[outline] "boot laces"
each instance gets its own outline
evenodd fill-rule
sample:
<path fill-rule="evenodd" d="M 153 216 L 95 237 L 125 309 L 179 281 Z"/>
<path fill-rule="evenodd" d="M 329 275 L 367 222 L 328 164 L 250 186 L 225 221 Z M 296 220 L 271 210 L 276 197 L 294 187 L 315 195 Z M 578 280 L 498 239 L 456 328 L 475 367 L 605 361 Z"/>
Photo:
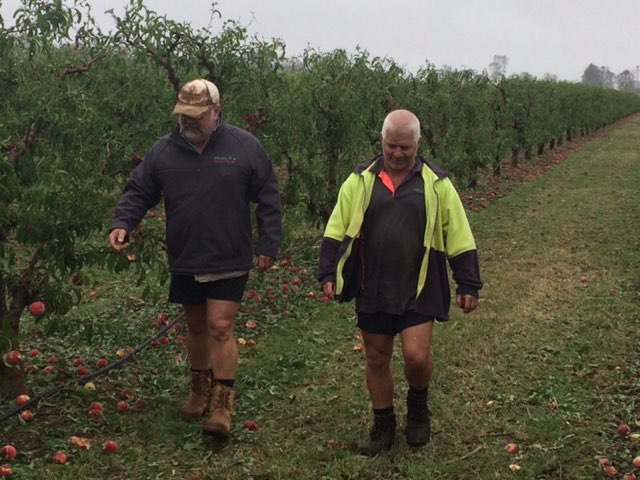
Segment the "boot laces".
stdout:
<path fill-rule="evenodd" d="M 221 384 L 217 384 L 213 390 L 213 396 L 212 401 L 215 406 L 229 410 L 231 409 L 231 388 L 225 386 Z"/>
<path fill-rule="evenodd" d="M 204 371 L 192 370 L 192 389 L 195 393 L 203 395 L 208 393 L 210 386 L 209 375 L 209 371 Z"/>
<path fill-rule="evenodd" d="M 395 419 L 391 416 L 388 418 L 382 418 L 374 420 L 374 423 L 371 432 L 370 436 L 372 440 L 380 440 L 384 439 L 385 435 L 394 430 L 395 428 Z"/>

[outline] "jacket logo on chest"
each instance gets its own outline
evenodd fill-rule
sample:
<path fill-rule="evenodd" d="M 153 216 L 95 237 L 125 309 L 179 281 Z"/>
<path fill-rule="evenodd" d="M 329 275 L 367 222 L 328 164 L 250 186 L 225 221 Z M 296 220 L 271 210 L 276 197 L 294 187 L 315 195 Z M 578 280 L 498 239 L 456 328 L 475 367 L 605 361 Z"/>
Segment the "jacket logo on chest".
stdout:
<path fill-rule="evenodd" d="M 234 164 L 237 162 L 237 158 L 233 156 L 227 155 L 217 155 L 213 157 L 212 162 L 214 164 L 223 164 L 227 165 L 230 164 Z"/>

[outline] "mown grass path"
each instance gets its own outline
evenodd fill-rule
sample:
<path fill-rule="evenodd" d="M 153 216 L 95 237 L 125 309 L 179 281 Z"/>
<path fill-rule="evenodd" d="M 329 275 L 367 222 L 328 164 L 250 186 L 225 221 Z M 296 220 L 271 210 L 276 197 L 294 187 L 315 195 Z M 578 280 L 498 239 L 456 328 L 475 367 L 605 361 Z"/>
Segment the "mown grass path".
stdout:
<path fill-rule="evenodd" d="M 358 459 L 349 452 L 349 445 L 364 437 L 370 414 L 365 394 L 360 354 L 354 361 L 350 343 L 331 357 L 323 371 L 330 372 L 305 405 L 280 418 L 292 426 L 291 443 L 286 445 L 286 461 L 276 469 L 283 478 L 287 469 L 296 473 L 290 478 L 346 478 L 511 478 L 516 471 L 517 478 L 602 478 L 597 459 L 606 455 L 623 472 L 631 469 L 630 461 L 640 450 L 616 434 L 616 425 L 625 422 L 632 425 L 640 415 L 639 395 L 640 257 L 640 118 L 635 118 L 579 149 L 545 175 L 519 187 L 487 209 L 471 216 L 480 252 L 485 283 L 480 310 L 466 317 L 456 312 L 450 322 L 437 327 L 434 349 L 436 367 L 432 389 L 432 405 L 435 432 L 433 444 L 419 453 L 409 452 L 399 434 L 397 448 L 389 455 L 373 460 Z M 330 337 L 336 327 L 347 338 L 354 333 L 350 307 L 317 319 L 321 336 Z M 522 451 L 513 458 L 502 449 L 509 442 L 518 442 Z M 396 407 L 403 413 L 404 383 L 399 381 Z M 396 377 L 401 380 L 401 364 L 396 362 Z"/>

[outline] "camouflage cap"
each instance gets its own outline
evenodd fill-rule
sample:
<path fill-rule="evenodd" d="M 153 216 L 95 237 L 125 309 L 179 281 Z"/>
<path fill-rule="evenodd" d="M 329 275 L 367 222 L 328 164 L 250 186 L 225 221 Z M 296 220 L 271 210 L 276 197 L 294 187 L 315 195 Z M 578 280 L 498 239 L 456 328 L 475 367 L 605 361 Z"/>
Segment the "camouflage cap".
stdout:
<path fill-rule="evenodd" d="M 216 86 L 210 81 L 203 79 L 197 79 L 188 82 L 181 87 L 178 96 L 178 100 L 173 110 L 173 114 L 180 114 L 198 118 L 204 115 L 212 105 L 219 105 L 219 92 Z"/>

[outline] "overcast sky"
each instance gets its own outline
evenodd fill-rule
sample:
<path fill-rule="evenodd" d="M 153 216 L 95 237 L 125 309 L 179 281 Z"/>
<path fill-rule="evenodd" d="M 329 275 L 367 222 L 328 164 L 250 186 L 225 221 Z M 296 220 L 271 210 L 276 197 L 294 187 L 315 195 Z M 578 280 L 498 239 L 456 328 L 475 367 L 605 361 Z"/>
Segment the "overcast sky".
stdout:
<path fill-rule="evenodd" d="M 486 69 L 496 55 L 508 56 L 507 75 L 526 72 L 540 78 L 549 73 L 561 80 L 580 81 L 583 72 L 590 63 L 607 67 L 616 74 L 628 69 L 635 75 L 640 61 L 640 0 L 456 0 L 397 0 L 393 1 L 369 0 L 218 0 L 216 4 L 224 19 L 233 19 L 248 27 L 250 32 L 266 39 L 279 38 L 285 41 L 288 55 L 297 55 L 307 47 L 327 52 L 340 47 L 352 53 L 359 46 L 374 56 L 389 57 L 412 73 L 429 62 L 437 67 L 470 68 L 478 72 Z M 188 22 L 195 28 L 206 27 L 210 20 L 211 0 L 145 0 L 147 7 L 174 20 Z M 91 0 L 94 15 L 106 31 L 114 25 L 103 12 L 111 8 L 121 15 L 128 0 Z M 0 10 L 8 26 L 19 0 L 0 0 L 3 5 Z M 211 26 L 215 29 L 220 27 L 221 21 L 216 18 Z"/>

